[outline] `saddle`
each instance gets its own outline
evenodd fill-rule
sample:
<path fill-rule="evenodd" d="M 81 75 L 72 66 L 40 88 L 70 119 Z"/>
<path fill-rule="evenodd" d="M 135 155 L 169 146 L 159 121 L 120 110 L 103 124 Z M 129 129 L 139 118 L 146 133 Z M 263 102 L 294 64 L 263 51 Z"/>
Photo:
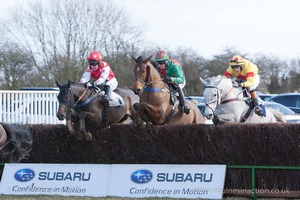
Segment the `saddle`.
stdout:
<path fill-rule="evenodd" d="M 109 106 L 111 107 L 124 106 L 125 104 L 124 99 L 118 94 L 112 91 L 111 94 L 111 95 L 109 99 Z M 103 90 L 98 93 L 98 97 L 101 102 L 103 102 L 103 98 L 104 98 L 105 93 Z"/>
<path fill-rule="evenodd" d="M 109 105 L 110 107 L 123 106 L 125 105 L 124 99 L 118 94 L 113 91 L 112 90 L 109 100 Z M 105 94 L 105 92 L 103 87 L 99 87 L 93 86 L 94 91 L 98 97 L 99 101 L 103 103 Z"/>

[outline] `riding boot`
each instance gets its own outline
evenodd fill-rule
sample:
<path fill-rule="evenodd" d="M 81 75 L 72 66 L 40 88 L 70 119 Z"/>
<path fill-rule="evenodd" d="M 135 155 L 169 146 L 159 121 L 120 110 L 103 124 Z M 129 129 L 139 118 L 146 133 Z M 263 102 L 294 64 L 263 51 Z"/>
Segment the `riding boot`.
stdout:
<path fill-rule="evenodd" d="M 177 90 L 179 94 L 178 100 L 179 99 L 181 105 L 185 114 L 189 114 L 190 112 L 190 108 L 186 105 L 185 98 L 184 94 L 181 88 L 179 86 Z"/>
<path fill-rule="evenodd" d="M 103 102 L 104 106 L 108 107 L 109 105 L 109 101 L 111 94 L 111 90 L 109 85 L 104 85 L 104 90 L 105 94 L 104 95 Z"/>
<path fill-rule="evenodd" d="M 260 116 L 262 116 L 262 110 L 258 101 L 257 95 L 255 91 L 255 90 L 251 91 L 250 92 L 252 101 L 254 108 L 255 113 Z"/>

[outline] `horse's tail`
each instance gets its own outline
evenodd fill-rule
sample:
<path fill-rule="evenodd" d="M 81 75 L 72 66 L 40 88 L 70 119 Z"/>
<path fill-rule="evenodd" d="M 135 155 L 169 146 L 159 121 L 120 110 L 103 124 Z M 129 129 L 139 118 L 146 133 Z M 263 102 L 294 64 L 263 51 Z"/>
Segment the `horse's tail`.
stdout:
<path fill-rule="evenodd" d="M 274 109 L 270 108 L 269 109 L 274 116 L 277 122 L 286 122 L 286 121 L 282 113 Z"/>
<path fill-rule="evenodd" d="M 18 163 L 23 159 L 27 157 L 32 148 L 32 136 L 30 132 L 27 128 L 26 126 L 24 129 L 24 125 L 19 125 L 1 124 L 5 130 L 7 134 L 7 140 L 6 142 L 1 149 L 0 153 L 3 161 L 8 162 Z"/>

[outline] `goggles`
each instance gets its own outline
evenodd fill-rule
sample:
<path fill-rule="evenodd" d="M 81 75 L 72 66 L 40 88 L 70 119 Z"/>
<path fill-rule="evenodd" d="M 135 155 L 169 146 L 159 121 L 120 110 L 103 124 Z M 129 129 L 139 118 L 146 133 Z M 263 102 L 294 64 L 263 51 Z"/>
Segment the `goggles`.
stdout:
<path fill-rule="evenodd" d="M 156 62 L 160 65 L 165 64 L 165 61 L 158 61 Z"/>
<path fill-rule="evenodd" d="M 98 61 L 94 60 L 90 60 L 88 61 L 89 65 L 94 66 L 98 65 L 100 63 Z"/>
<path fill-rule="evenodd" d="M 231 65 L 231 68 L 234 69 L 240 67 L 240 65 Z"/>

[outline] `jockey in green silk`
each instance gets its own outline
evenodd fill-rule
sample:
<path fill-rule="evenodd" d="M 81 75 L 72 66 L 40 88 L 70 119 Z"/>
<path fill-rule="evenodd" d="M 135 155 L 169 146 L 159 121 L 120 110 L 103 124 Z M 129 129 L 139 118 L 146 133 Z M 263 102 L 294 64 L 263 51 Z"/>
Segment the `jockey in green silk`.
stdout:
<path fill-rule="evenodd" d="M 170 59 L 166 52 L 164 51 L 158 51 L 155 55 L 155 60 L 158 65 L 158 70 L 166 83 L 176 83 L 177 87 L 175 88 L 179 95 L 178 98 L 183 109 L 184 113 L 189 114 L 190 110 L 190 108 L 186 105 L 185 98 L 184 94 L 182 90 L 184 87 L 186 83 L 185 76 L 182 68 L 180 63 L 174 59 Z"/>

